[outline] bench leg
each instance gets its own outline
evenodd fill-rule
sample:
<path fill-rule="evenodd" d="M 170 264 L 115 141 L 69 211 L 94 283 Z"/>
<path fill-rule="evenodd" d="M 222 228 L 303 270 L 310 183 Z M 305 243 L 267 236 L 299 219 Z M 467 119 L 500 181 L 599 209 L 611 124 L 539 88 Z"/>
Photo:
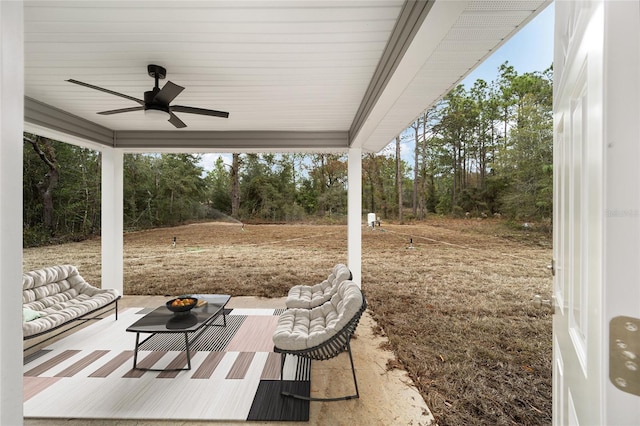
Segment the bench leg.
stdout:
<path fill-rule="evenodd" d="M 350 346 L 350 342 L 347 342 L 348 353 L 349 355 L 351 366 L 354 383 L 356 393 L 352 396 L 347 398 L 348 399 L 359 398 L 359 392 L 358 387 L 355 370 L 353 360 L 352 354 Z"/>
<path fill-rule="evenodd" d="M 356 376 L 350 344 L 351 343 L 347 342 L 347 349 L 349 356 L 351 366 L 355 389 L 355 394 L 346 396 L 336 397 L 323 398 L 317 397 L 309 397 L 302 395 L 295 394 L 288 392 L 282 392 L 282 386 L 284 361 L 286 354 L 282 353 L 281 373 L 280 392 L 282 396 L 311 401 L 323 401 L 327 402 L 336 401 L 355 399 L 359 398 L 359 393 Z"/>

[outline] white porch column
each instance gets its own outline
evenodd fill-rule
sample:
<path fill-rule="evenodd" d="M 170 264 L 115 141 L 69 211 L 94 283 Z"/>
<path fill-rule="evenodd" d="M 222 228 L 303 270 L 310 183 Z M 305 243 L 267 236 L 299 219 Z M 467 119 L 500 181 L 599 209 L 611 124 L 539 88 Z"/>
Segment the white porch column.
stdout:
<path fill-rule="evenodd" d="M 0 425 L 21 425 L 23 420 L 22 357 L 23 342 L 22 337 L 22 216 L 23 148 L 22 140 L 24 117 L 24 96 L 23 5 L 22 1 L 0 1 L 0 212 Z"/>
<path fill-rule="evenodd" d="M 123 294 L 123 153 L 120 149 L 106 148 L 102 152 L 102 181 L 101 198 L 102 202 L 101 215 L 102 282 L 102 288 L 113 288 Z"/>
<path fill-rule="evenodd" d="M 360 286 L 362 285 L 361 279 L 362 259 L 362 159 L 362 148 L 350 148 L 348 152 L 348 266 L 352 273 L 354 282 Z"/>

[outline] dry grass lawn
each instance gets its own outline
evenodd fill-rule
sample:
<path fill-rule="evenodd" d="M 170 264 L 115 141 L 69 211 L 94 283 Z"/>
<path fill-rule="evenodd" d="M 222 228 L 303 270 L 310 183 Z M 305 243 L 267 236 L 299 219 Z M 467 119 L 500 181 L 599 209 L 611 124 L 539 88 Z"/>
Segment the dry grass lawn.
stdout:
<path fill-rule="evenodd" d="M 386 335 L 398 359 L 387 368 L 403 367 L 408 371 L 440 425 L 483 424 L 505 424 L 537 425 L 551 423 L 551 314 L 532 307 L 531 300 L 534 294 L 550 295 L 552 280 L 546 266 L 552 257 L 548 235 L 522 230 L 509 230 L 501 220 L 432 219 L 425 223 L 409 225 L 384 224 L 378 229 L 363 228 L 363 287 L 372 313 L 379 325 L 378 332 Z M 233 295 L 284 296 L 292 285 L 317 283 L 324 279 L 335 263 L 347 263 L 347 234 L 346 225 L 245 225 L 222 223 L 204 223 L 125 234 L 124 242 L 124 294 L 174 295 L 184 293 L 225 293 Z M 90 283 L 100 286 L 100 241 L 94 240 L 76 243 L 24 250 L 24 271 L 61 263 L 73 263 Z M 174 236 L 178 245 L 172 246 Z"/>

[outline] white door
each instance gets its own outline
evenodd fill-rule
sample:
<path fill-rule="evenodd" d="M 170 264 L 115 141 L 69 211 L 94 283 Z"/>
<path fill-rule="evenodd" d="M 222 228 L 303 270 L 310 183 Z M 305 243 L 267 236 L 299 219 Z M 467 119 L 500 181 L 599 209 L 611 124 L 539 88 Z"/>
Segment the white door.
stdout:
<path fill-rule="evenodd" d="M 554 76 L 554 294 L 556 306 L 553 322 L 553 425 L 640 425 L 640 185 L 640 66 L 640 9 L 638 1 L 570 1 L 556 0 Z"/>

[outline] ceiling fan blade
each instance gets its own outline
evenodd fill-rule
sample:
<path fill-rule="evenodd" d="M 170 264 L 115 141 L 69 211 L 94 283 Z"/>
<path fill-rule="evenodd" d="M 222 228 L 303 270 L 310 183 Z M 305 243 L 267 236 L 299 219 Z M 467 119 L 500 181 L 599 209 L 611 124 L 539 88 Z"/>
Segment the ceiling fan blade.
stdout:
<path fill-rule="evenodd" d="M 153 101 L 165 105 L 167 105 L 184 90 L 184 87 L 175 84 L 170 81 L 168 81 L 163 87 L 155 96 Z"/>
<path fill-rule="evenodd" d="M 86 83 L 71 79 L 66 80 L 66 81 L 82 86 L 107 93 L 137 102 L 139 104 L 144 106 L 144 101 L 127 95 L 106 89 Z"/>
<path fill-rule="evenodd" d="M 183 128 L 187 127 L 185 123 L 181 120 L 172 112 L 170 112 L 170 117 L 168 121 L 172 124 L 177 128 Z"/>
<path fill-rule="evenodd" d="M 143 105 L 138 107 L 122 108 L 123 109 L 110 110 L 106 111 L 98 112 L 98 114 L 103 115 L 109 115 L 127 112 L 140 111 L 144 110 L 144 109 Z"/>
<path fill-rule="evenodd" d="M 176 112 L 180 112 L 203 115 L 220 117 L 224 118 L 228 118 L 229 114 L 228 112 L 212 110 L 192 107 L 177 105 L 171 106 L 171 110 Z"/>

